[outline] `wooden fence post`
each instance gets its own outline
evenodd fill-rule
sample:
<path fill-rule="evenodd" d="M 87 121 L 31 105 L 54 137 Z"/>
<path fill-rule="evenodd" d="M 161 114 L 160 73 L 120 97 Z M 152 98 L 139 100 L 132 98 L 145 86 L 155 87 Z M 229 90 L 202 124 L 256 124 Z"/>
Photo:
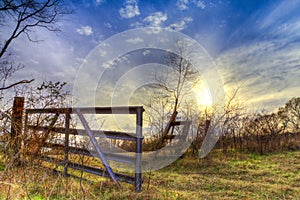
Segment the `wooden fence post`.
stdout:
<path fill-rule="evenodd" d="M 19 163 L 20 161 L 20 152 L 21 144 L 22 130 L 23 122 L 22 124 L 22 119 L 24 108 L 24 97 L 15 97 L 13 103 L 12 113 L 11 120 L 11 140 L 13 155 L 14 160 L 15 158 L 15 163 Z"/>
<path fill-rule="evenodd" d="M 68 108 L 65 114 L 65 134 L 64 149 L 65 153 L 64 158 L 65 165 L 64 166 L 64 175 L 67 176 L 68 176 L 68 170 L 69 154 L 69 140 L 70 124 L 70 120 L 71 118 L 70 111 Z"/>

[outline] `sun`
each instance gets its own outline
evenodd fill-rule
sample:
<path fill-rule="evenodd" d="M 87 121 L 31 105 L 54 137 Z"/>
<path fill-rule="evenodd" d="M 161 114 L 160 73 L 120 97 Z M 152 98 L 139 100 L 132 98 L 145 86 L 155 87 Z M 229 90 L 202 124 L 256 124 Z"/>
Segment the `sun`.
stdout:
<path fill-rule="evenodd" d="M 212 99 L 211 94 L 208 87 L 207 88 L 206 84 L 200 83 L 193 87 L 193 92 L 194 92 L 197 104 L 200 108 L 208 108 L 212 107 Z"/>

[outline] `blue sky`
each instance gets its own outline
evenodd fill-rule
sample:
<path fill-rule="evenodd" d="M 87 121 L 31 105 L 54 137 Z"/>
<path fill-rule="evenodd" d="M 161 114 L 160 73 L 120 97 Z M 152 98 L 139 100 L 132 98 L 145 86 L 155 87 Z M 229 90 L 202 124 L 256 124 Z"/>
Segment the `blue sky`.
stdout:
<path fill-rule="evenodd" d="M 194 39 L 205 49 L 217 66 L 225 88 L 227 92 L 242 84 L 240 94 L 249 106 L 272 109 L 282 105 L 289 99 L 295 96 L 299 96 L 300 84 L 300 0 L 184 0 L 162 1 L 128 0 L 120 1 L 110 0 L 76 0 L 65 2 L 76 11 L 59 22 L 62 31 L 59 35 L 43 30 L 36 30 L 35 35 L 45 41 L 37 43 L 31 43 L 24 37 L 18 38 L 9 50 L 15 51 L 19 61 L 25 64 L 25 68 L 16 75 L 15 79 L 32 77 L 37 79 L 37 83 L 44 79 L 66 81 L 72 85 L 82 61 L 101 42 L 114 35 L 127 30 L 143 27 L 159 27 L 181 32 Z"/>

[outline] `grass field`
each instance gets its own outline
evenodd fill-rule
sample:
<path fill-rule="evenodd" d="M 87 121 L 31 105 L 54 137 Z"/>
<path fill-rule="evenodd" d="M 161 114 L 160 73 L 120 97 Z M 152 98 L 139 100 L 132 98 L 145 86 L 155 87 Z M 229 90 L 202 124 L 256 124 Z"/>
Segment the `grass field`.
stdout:
<path fill-rule="evenodd" d="M 143 173 L 144 180 L 143 189 L 141 193 L 134 192 L 133 186 L 122 182 L 122 189 L 118 189 L 107 179 L 98 181 L 93 183 L 76 179 L 57 176 L 48 173 L 36 166 L 19 167 L 6 170 L 1 166 L 1 183 L 0 185 L 1 199 L 107 199 L 211 199 L 300 199 L 300 151 L 277 153 L 263 156 L 255 154 L 243 154 L 235 152 L 225 154 L 215 151 L 206 158 L 199 160 L 197 157 L 188 155 L 165 168 L 151 173 Z"/>

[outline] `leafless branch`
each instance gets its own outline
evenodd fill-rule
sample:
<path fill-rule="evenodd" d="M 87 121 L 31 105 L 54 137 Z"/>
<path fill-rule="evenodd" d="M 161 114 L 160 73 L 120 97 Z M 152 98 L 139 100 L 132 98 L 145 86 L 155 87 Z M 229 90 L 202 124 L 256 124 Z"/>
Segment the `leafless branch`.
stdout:
<path fill-rule="evenodd" d="M 26 84 L 30 83 L 34 81 L 34 79 L 30 79 L 32 80 L 23 80 L 10 85 L 9 86 L 0 88 L 0 92 L 2 90 L 6 90 L 20 84 Z"/>
<path fill-rule="evenodd" d="M 7 21 L 11 20 L 15 21 L 15 25 L 9 37 L 8 37 L 0 48 L 0 58 L 2 58 L 12 41 L 18 37 L 22 34 L 26 35 L 29 41 L 38 41 L 31 38 L 29 33 L 35 28 L 43 28 L 55 32 L 60 32 L 59 28 L 54 26 L 55 24 L 61 16 L 71 13 L 73 11 L 66 9 L 66 5 L 63 5 L 63 0 L 49 0 L 45 1 L 31 0 L 21 0 L 7 1 L 0 1 L 0 18 L 1 16 L 0 25 L 1 26 Z"/>

